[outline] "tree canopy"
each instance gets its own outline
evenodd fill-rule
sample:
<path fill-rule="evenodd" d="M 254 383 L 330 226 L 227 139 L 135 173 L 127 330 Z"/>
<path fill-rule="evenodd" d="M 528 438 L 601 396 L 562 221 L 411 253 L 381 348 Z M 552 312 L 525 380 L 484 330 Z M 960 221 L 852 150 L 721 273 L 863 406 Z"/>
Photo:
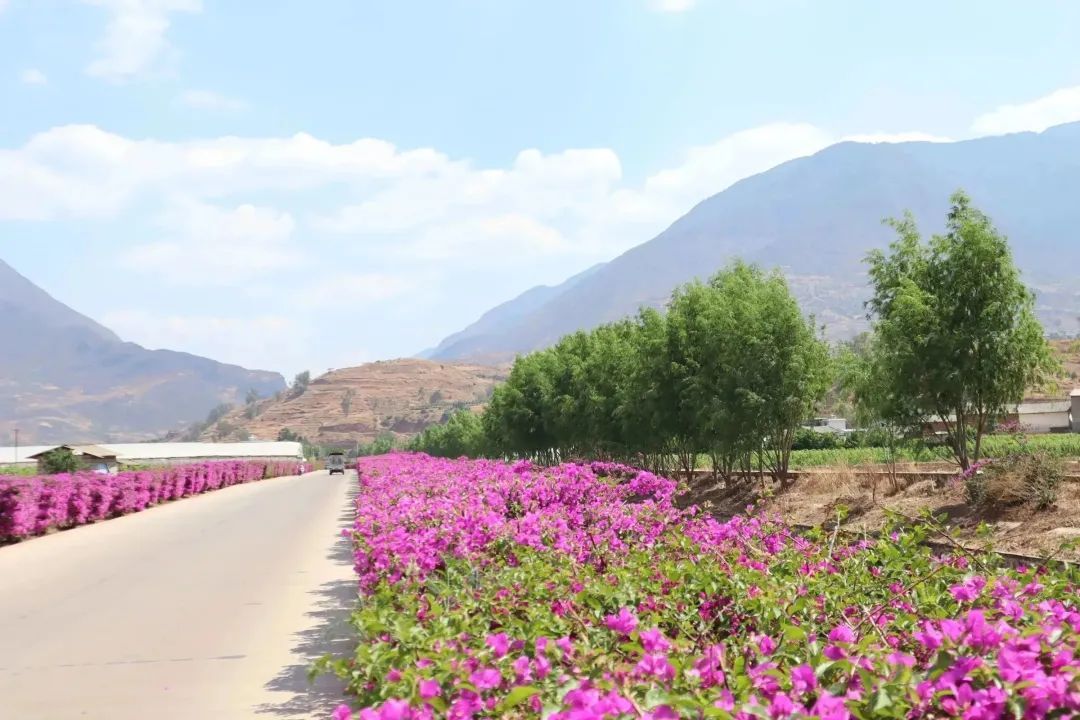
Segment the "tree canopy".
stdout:
<path fill-rule="evenodd" d="M 858 392 L 879 417 L 899 425 L 911 425 L 933 417 L 945 426 L 948 443 L 959 465 L 965 469 L 980 458 L 982 437 L 1009 406 L 1021 402 L 1026 389 L 1045 381 L 1055 364 L 1034 311 L 1034 296 L 1021 280 L 1006 239 L 961 190 L 952 196 L 944 233 L 924 242 L 911 215 L 885 221 L 898 233 L 887 252 L 875 251 L 867 256 L 873 295 L 868 306 L 875 333 Z"/>
<path fill-rule="evenodd" d="M 710 455 L 718 474 L 746 473 L 755 463 L 778 477 L 785 477 L 795 430 L 810 415 L 830 383 L 830 361 L 827 345 L 816 335 L 812 321 L 804 318 L 782 275 L 736 261 L 705 283 L 691 283 L 675 291 L 666 314 L 645 309 L 635 318 L 568 335 L 552 347 L 520 357 L 478 421 L 470 414 L 458 414 L 445 427 L 428 429 L 412 447 L 437 454 L 470 454 L 482 452 L 529 457 L 544 462 L 590 458 L 621 460 L 666 470 L 674 458 L 683 471 L 693 469 L 700 455 Z"/>

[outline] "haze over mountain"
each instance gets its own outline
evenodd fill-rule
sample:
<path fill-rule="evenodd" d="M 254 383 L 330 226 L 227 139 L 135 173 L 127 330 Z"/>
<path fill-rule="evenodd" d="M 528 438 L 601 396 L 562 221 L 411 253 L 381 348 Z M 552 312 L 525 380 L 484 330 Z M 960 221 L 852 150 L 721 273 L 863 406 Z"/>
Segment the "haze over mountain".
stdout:
<path fill-rule="evenodd" d="M 276 372 L 253 371 L 181 352 L 148 349 L 123 340 L 102 325 L 60 303 L 0 259 L 0 367 L 0 444 L 7 444 L 14 428 L 19 428 L 22 443 L 140 440 L 159 436 L 182 423 L 202 418 L 216 404 L 241 400 L 250 387 L 266 396 L 285 388 L 284 378 Z"/>
<path fill-rule="evenodd" d="M 535 288 L 485 314 L 479 321 L 440 343 L 430 357 L 449 360 L 506 360 L 517 354 L 551 345 L 565 334 L 622 318 L 645 306 L 661 307 L 675 287 L 696 277 L 705 278 L 735 257 L 784 271 L 805 312 L 814 314 L 831 338 L 849 337 L 865 327 L 863 303 L 868 296 L 863 258 L 870 249 L 886 247 L 895 234 L 880 221 L 912 210 L 924 234 L 941 231 L 951 192 L 963 187 L 1009 238 L 1026 282 L 1037 291 L 1039 314 L 1049 333 L 1076 332 L 1080 315 L 1080 230 L 1080 122 L 1032 132 L 949 143 L 912 142 L 889 144 L 841 143 L 745 179 L 700 203 L 657 237 L 556 287 Z"/>

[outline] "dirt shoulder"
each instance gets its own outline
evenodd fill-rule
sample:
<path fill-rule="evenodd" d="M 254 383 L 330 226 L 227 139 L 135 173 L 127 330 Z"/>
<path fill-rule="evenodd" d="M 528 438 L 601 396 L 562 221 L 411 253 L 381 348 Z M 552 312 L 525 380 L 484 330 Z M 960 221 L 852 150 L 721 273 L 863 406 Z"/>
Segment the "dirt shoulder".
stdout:
<path fill-rule="evenodd" d="M 701 505 L 720 515 L 744 513 L 751 505 L 763 512 L 776 513 L 792 524 L 833 526 L 840 517 L 842 529 L 859 532 L 881 530 L 886 524 L 891 511 L 915 518 L 928 511 L 936 516 L 944 515 L 951 536 L 971 547 L 991 546 L 996 550 L 1044 557 L 1052 555 L 1063 560 L 1080 561 L 1080 548 L 1062 548 L 1068 541 L 1080 541 L 1080 482 L 1063 482 L 1056 506 L 1042 512 L 1028 506 L 1015 506 L 988 513 L 974 511 L 965 500 L 963 485 L 953 480 L 941 484 L 931 479 L 902 480 L 895 488 L 887 478 L 871 476 L 859 469 L 835 468 L 803 474 L 786 489 L 768 481 L 765 488 L 756 480 L 728 487 L 709 478 L 697 478 L 690 485 L 690 491 L 684 502 Z"/>

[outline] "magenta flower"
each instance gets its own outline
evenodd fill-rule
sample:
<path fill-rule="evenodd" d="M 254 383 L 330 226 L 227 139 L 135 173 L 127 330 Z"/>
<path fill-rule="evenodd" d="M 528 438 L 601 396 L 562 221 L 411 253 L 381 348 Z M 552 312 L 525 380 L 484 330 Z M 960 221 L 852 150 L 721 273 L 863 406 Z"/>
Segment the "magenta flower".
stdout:
<path fill-rule="evenodd" d="M 426 679 L 419 682 L 419 694 L 421 698 L 426 700 L 438 697 L 441 693 L 441 689 L 439 683 L 434 680 Z"/>
<path fill-rule="evenodd" d="M 773 638 L 767 635 L 763 635 L 758 638 L 757 645 L 762 654 L 766 655 L 770 655 L 777 649 L 777 643 Z"/>
<path fill-rule="evenodd" d="M 674 678 L 675 670 L 666 656 L 658 654 L 644 655 L 636 667 L 636 671 L 641 675 L 654 677 L 665 682 L 669 682 Z"/>
<path fill-rule="evenodd" d="M 792 681 L 792 689 L 796 694 L 801 694 L 815 690 L 817 686 L 817 679 L 813 668 L 805 663 L 792 669 L 790 673 Z"/>
<path fill-rule="evenodd" d="M 502 677 L 498 670 L 493 668 L 483 668 L 473 672 L 470 676 L 470 681 L 476 688 L 482 691 L 495 689 L 502 683 Z"/>
<path fill-rule="evenodd" d="M 509 652 L 510 644 L 510 640 L 505 633 L 499 633 L 488 636 L 486 640 L 487 645 L 492 651 L 495 658 L 501 658 Z"/>
<path fill-rule="evenodd" d="M 638 622 L 636 617 L 629 608 L 622 607 L 617 614 L 605 617 L 605 626 L 610 629 L 623 635 L 628 635 L 636 629 Z"/>
<path fill-rule="evenodd" d="M 642 631 L 639 636 L 642 646 L 647 653 L 661 653 L 667 651 L 671 646 L 668 640 L 658 628 L 651 629 Z"/>
<path fill-rule="evenodd" d="M 856 636 L 853 630 L 848 625 L 839 625 L 831 630 L 828 636 L 830 641 L 837 643 L 851 643 L 856 641 Z"/>

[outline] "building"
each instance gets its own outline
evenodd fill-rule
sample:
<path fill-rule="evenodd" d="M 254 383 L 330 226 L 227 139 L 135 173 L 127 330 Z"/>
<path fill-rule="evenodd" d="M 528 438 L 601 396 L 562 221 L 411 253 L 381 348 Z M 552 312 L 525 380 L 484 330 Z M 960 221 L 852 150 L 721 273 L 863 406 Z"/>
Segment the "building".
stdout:
<path fill-rule="evenodd" d="M 80 470 L 107 473 L 116 473 L 120 467 L 115 451 L 95 445 L 63 445 L 50 448 L 32 455 L 28 458 L 37 462 L 40 471 L 44 472 L 42 465 L 46 456 L 55 450 L 62 449 L 69 449 L 78 462 Z"/>
<path fill-rule="evenodd" d="M 205 461 L 239 459 L 252 460 L 303 460 L 302 443 L 289 441 L 272 442 L 200 443 L 132 443 L 89 445 L 66 445 L 74 451 L 78 448 L 90 451 L 89 459 L 96 454 L 105 456 L 99 458 L 99 462 L 107 462 L 110 457 L 119 469 L 129 466 L 186 464 Z M 13 447 L 0 447 L 0 466 L 33 465 L 39 456 L 59 446 L 24 446 L 17 449 Z"/>
<path fill-rule="evenodd" d="M 36 461 L 31 459 L 32 456 L 50 449 L 55 446 L 38 445 L 26 446 L 10 446 L 4 447 L 0 446 L 0 468 L 7 467 L 32 466 L 36 464 Z"/>
<path fill-rule="evenodd" d="M 106 447 L 116 452 L 121 464 L 134 465 L 179 464 L 204 461 L 238 459 L 253 460 L 303 460 L 303 451 L 301 443 L 290 441 L 264 442 L 206 443 L 201 442 L 108 444 Z"/>
<path fill-rule="evenodd" d="M 847 420 L 844 418 L 829 417 L 831 418 L 815 418 L 802 427 L 818 432 L 840 435 L 847 435 L 853 431 L 847 427 Z"/>
<path fill-rule="evenodd" d="M 1062 432 L 1066 433 L 1072 431 L 1072 421 L 1071 417 L 1072 403 L 1069 398 L 1065 400 L 1037 401 L 1024 402 L 1017 406 L 1014 412 L 1009 413 L 1006 417 L 1006 422 L 1016 422 L 1025 433 L 1042 434 L 1056 432 Z"/>
<path fill-rule="evenodd" d="M 1072 391 L 1066 400 L 1033 400 L 1023 402 L 1007 411 L 1004 417 L 997 419 L 998 423 L 1015 423 L 1022 431 L 1033 434 L 1080 432 L 1080 388 Z M 924 425 L 924 431 L 931 433 L 942 433 L 946 431 L 946 425 L 938 418 L 930 418 Z M 968 423 L 973 425 L 978 421 L 973 416 Z M 950 414 L 948 422 L 953 423 L 954 419 Z"/>

